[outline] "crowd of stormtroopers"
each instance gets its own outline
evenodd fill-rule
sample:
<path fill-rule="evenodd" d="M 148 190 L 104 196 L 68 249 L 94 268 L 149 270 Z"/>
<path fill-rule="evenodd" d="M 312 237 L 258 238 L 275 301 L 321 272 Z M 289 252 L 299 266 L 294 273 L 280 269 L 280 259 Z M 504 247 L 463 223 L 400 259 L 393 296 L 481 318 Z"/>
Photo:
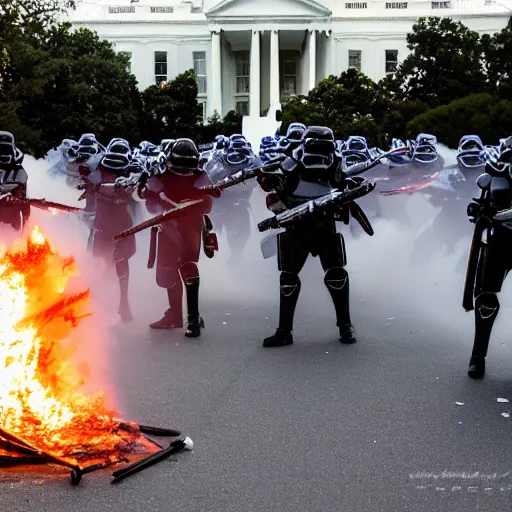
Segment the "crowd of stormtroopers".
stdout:
<path fill-rule="evenodd" d="M 64 139 L 58 147 L 48 152 L 47 157 L 50 164 L 50 174 L 64 174 L 70 177 L 79 178 L 83 169 L 94 170 L 99 163 L 116 173 L 126 181 L 128 176 L 135 177 L 143 171 L 158 174 L 165 171 L 166 156 L 175 141 L 171 139 L 163 139 L 158 145 L 148 141 L 143 141 L 133 148 L 123 138 L 113 138 L 106 147 L 98 141 L 94 134 L 88 133 L 81 136 L 78 141 Z M 234 134 L 230 136 L 217 135 L 213 143 L 198 147 L 200 167 L 207 167 L 210 162 L 215 161 L 234 172 L 255 159 L 264 164 L 288 156 L 293 156 L 293 152 L 299 147 L 307 127 L 300 123 L 290 123 L 285 136 L 273 135 L 262 137 L 257 154 L 253 149 L 250 142 L 241 134 Z M 413 140 L 392 139 L 391 149 L 405 147 L 408 151 L 386 158 L 390 167 L 397 167 L 415 164 L 431 164 L 439 159 L 436 136 L 422 133 Z M 457 163 L 461 169 L 475 169 L 483 167 L 487 161 L 493 161 L 499 153 L 499 146 L 485 146 L 478 135 L 464 135 L 460 141 L 457 154 Z M 352 135 L 345 139 L 336 141 L 336 151 L 346 165 L 375 159 L 385 151 L 376 147 L 370 148 L 365 137 Z"/>

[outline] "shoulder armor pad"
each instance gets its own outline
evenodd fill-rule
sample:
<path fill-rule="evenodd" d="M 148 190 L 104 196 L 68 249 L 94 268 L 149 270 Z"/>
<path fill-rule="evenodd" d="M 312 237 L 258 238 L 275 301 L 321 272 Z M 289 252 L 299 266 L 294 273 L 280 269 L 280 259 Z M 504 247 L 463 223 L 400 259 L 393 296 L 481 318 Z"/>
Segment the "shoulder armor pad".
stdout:
<path fill-rule="evenodd" d="M 298 162 L 294 159 L 290 157 L 288 157 L 281 164 L 283 171 L 287 172 L 291 172 L 297 168 Z"/>
<path fill-rule="evenodd" d="M 491 185 L 492 177 L 489 173 L 484 173 L 479 176 L 477 180 L 477 185 L 480 189 L 485 190 L 489 189 L 490 185 Z"/>
<path fill-rule="evenodd" d="M 28 181 L 28 175 L 26 171 L 23 167 L 19 166 L 15 181 L 23 185 L 26 185 Z"/>

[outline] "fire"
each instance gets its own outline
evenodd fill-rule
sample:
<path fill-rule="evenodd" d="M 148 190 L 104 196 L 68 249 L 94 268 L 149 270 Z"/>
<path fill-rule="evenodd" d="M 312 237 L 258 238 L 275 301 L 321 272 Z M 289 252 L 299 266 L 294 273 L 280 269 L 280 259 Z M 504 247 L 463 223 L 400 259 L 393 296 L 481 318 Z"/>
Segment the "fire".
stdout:
<path fill-rule="evenodd" d="M 133 424 L 123 423 L 106 407 L 104 393 L 88 396 L 79 391 L 85 383 L 72 359 L 76 348 L 70 340 L 72 331 L 81 319 L 88 315 L 89 290 L 71 294 L 73 279 L 79 273 L 73 258 L 62 258 L 45 237 L 37 225 L 27 238 L 18 240 L 0 259 L 0 438 L 2 428 L 15 434 L 37 447 L 73 461 L 107 458 L 129 451 L 140 434 Z"/>

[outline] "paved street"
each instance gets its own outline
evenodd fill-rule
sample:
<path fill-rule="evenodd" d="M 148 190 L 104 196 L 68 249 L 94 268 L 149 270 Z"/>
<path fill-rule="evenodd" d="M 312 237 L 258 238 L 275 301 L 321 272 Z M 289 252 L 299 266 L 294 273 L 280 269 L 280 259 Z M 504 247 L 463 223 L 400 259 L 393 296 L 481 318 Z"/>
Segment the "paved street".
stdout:
<path fill-rule="evenodd" d="M 165 310 L 164 294 L 153 286 L 154 277 L 145 267 L 146 254 L 140 255 L 140 270 L 133 281 L 135 323 L 114 327 L 109 347 L 114 368 L 113 378 L 125 419 L 180 429 L 195 441 L 195 451 L 181 454 L 113 487 L 108 473 L 87 475 L 79 487 L 73 488 L 66 477 L 34 474 L 0 473 L 0 511 L 81 511 L 278 512 L 432 512 L 509 511 L 512 505 L 511 420 L 500 415 L 512 409 L 509 403 L 497 403 L 497 397 L 512 399 L 512 341 L 507 335 L 512 307 L 511 293 L 503 293 L 503 306 L 491 345 L 486 379 L 474 382 L 465 375 L 472 342 L 472 315 L 464 313 L 460 305 L 468 229 L 455 252 L 447 255 L 436 249 L 420 272 L 407 264 L 417 224 L 404 228 L 385 221 L 375 223 L 376 236 L 355 239 L 347 236 L 353 319 L 360 342 L 350 347 L 338 343 L 335 322 L 318 260 L 310 261 L 304 271 L 302 294 L 297 313 L 294 346 L 263 350 L 260 342 L 276 326 L 278 298 L 277 273 L 274 260 L 263 261 L 254 240 L 247 248 L 239 266 L 229 272 L 223 263 L 227 255 L 203 263 L 203 312 L 207 328 L 200 340 L 186 340 L 181 333 L 150 332 L 146 325 Z M 413 204 L 422 224 L 433 211 L 424 201 Z"/>

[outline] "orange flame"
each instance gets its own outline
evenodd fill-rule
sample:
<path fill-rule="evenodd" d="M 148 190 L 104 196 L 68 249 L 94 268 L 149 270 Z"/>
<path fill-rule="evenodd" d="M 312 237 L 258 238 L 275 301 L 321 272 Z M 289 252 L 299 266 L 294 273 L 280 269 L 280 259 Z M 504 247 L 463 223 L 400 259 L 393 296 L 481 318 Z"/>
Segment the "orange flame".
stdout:
<path fill-rule="evenodd" d="M 69 293 L 70 280 L 79 274 L 73 258 L 63 258 L 52 247 L 37 225 L 26 240 L 20 239 L 0 259 L 0 427 L 9 430 L 36 446 L 75 461 L 89 458 L 93 455 L 109 456 L 120 451 L 129 451 L 128 445 L 139 435 L 133 425 L 129 429 L 106 408 L 103 393 L 87 396 L 79 391 L 84 382 L 72 360 L 76 348 L 70 343 L 70 334 L 87 312 L 89 290 L 74 294 Z"/>

